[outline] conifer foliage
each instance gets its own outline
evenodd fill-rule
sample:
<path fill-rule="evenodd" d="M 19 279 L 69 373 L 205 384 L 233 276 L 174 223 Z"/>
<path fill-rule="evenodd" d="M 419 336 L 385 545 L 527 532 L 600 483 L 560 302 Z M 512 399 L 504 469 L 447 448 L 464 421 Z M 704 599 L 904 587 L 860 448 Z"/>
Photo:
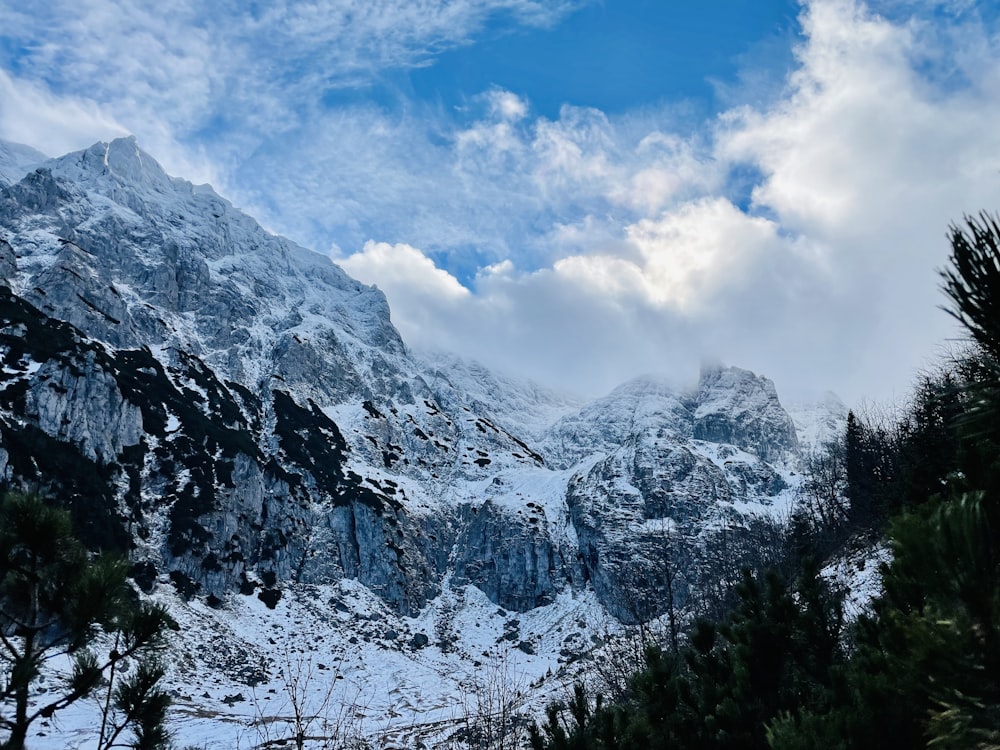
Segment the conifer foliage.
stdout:
<path fill-rule="evenodd" d="M 73 534 L 69 514 L 33 497 L 11 494 L 0 499 L 0 746 L 5 750 L 23 750 L 30 729 L 36 722 L 48 720 L 66 707 L 88 696 L 98 697 L 103 706 L 101 727 L 96 729 L 98 749 L 121 747 L 128 731 L 132 735 L 129 747 L 145 750 L 159 750 L 169 745 L 163 725 L 169 698 L 158 685 L 164 671 L 154 656 L 166 628 L 173 623 L 162 607 L 138 602 L 126 581 L 127 565 L 123 560 L 104 555 L 92 557 Z M 45 672 L 66 659 L 73 667 L 57 682 L 49 673 L 44 691 L 39 684 Z"/>
<path fill-rule="evenodd" d="M 773 571 L 756 577 L 747 570 L 737 587 L 738 605 L 721 624 L 699 621 L 690 635 L 689 645 L 678 654 L 651 648 L 645 669 L 634 677 L 631 694 L 619 704 L 587 710 L 581 687 L 565 709 L 551 708 L 545 724 L 533 730 L 532 743 L 535 750 L 559 750 L 676 748 L 763 749 L 767 747 L 766 724 L 786 712 L 794 711 L 804 700 L 824 705 L 830 692 L 832 668 L 844 661 L 840 638 L 843 621 L 841 608 L 811 563 L 799 580 L 790 584 Z"/>
<path fill-rule="evenodd" d="M 968 329 L 974 349 L 938 373 L 923 377 L 904 416 L 897 421 L 849 418 L 843 445 L 849 522 L 837 524 L 867 539 L 887 528 L 892 560 L 882 571 L 884 593 L 850 629 L 845 629 L 839 597 L 824 584 L 800 541 L 811 538 L 790 530 L 802 568 L 790 587 L 774 574 L 744 575 L 736 608 L 720 623 L 700 622 L 687 634 L 687 647 L 677 656 L 653 650 L 625 699 L 615 705 L 587 702 L 580 688 L 569 708 L 551 707 L 545 723 L 532 731 L 534 750 L 769 748 L 773 750 L 916 748 L 994 750 L 1000 746 L 1000 219 L 982 214 L 951 228 L 952 264 L 942 273 L 949 312 Z"/>

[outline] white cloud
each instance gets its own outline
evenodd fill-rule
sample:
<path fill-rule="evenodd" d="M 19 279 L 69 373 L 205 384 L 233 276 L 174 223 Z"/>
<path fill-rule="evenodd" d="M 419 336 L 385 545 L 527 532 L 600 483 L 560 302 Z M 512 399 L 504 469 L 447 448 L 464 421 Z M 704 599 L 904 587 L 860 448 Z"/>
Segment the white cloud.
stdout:
<path fill-rule="evenodd" d="M 365 283 L 375 283 L 393 302 L 392 319 L 408 344 L 440 340 L 443 325 L 454 316 L 463 314 L 471 302 L 471 293 L 446 271 L 439 268 L 419 250 L 409 245 L 368 241 L 362 251 L 343 258 L 334 257 L 334 261 L 356 278 Z"/>
<path fill-rule="evenodd" d="M 717 143 L 720 159 L 749 161 L 764 173 L 752 196 L 757 207 L 774 215 L 784 231 L 812 240 L 837 294 L 852 301 L 826 323 L 840 330 L 830 344 L 842 348 L 846 362 L 830 374 L 853 394 L 887 388 L 902 391 L 915 369 L 926 364 L 937 343 L 954 332 L 950 322 L 936 307 L 942 302 L 935 269 L 944 264 L 948 250 L 943 238 L 947 225 L 965 212 L 996 208 L 1000 194 L 1000 131 L 994 126 L 1000 116 L 1000 98 L 995 95 L 1000 66 L 997 39 L 987 44 L 979 26 L 943 29 L 915 20 L 894 24 L 851 0 L 815 0 L 808 5 L 802 21 L 809 40 L 797 51 L 800 65 L 790 78 L 788 95 L 767 110 L 738 110 L 724 118 Z M 968 34 L 978 52 L 954 45 Z"/>
<path fill-rule="evenodd" d="M 91 101 L 74 97 L 55 97 L 46 88 L 17 80 L 0 69 L 0 138 L 31 146 L 51 156 L 55 156 L 90 145 L 96 141 L 127 134 L 127 130 Z"/>
<path fill-rule="evenodd" d="M 657 132 L 643 139 L 636 153 L 645 157 L 646 165 L 626 175 L 621 183 L 610 185 L 609 198 L 643 215 L 648 216 L 671 205 L 677 200 L 696 191 L 700 192 L 718 186 L 710 168 L 697 155 L 689 142 L 677 136 L 670 136 Z"/>
<path fill-rule="evenodd" d="M 672 308 L 688 314 L 694 314 L 713 304 L 730 285 L 742 283 L 754 273 L 754 267 L 762 262 L 762 255 L 770 250 L 780 250 L 775 224 L 767 220 L 746 215 L 726 199 L 714 198 L 686 203 L 656 219 L 645 219 L 626 228 L 627 235 L 639 248 L 644 260 L 644 279 L 647 285 L 647 297 L 653 306 Z"/>
<path fill-rule="evenodd" d="M 231 2 L 209 6 L 188 0 L 165 0 L 154 14 L 136 0 L 56 0 L 31 14 L 0 5 L 0 24 L 35 50 L 20 71 L 0 78 L 0 128 L 6 137 L 57 152 L 41 140 L 66 143 L 107 126 L 130 130 L 174 172 L 206 174 L 268 225 L 314 247 L 337 246 L 348 271 L 386 291 L 397 324 L 411 344 L 447 348 L 558 383 L 600 391 L 641 370 L 691 375 L 704 354 L 767 372 L 784 390 L 834 388 L 850 399 L 900 393 L 951 327 L 940 311 L 935 269 L 946 261 L 945 228 L 964 212 L 997 207 L 1000 194 L 1000 40 L 973 17 L 890 20 L 851 0 L 809 0 L 803 4 L 803 33 L 794 68 L 777 98 L 725 112 L 697 133 L 677 129 L 667 108 L 612 116 L 594 109 L 565 106 L 556 119 L 534 115 L 527 99 L 492 87 L 459 115 L 407 100 L 397 108 L 352 104 L 329 109 L 316 102 L 325 93 L 389 66 L 423 65 L 440 49 L 466 44 L 498 13 L 519 24 L 549 24 L 571 10 L 570 4 L 511 0 L 283 2 L 256 16 Z M 750 199 L 734 183 L 750 179 Z M 15 137 L 34 128 L 39 139 Z"/>
<path fill-rule="evenodd" d="M 1000 166 L 1000 129 L 989 126 L 1000 113 L 1000 99 L 983 84 L 995 80 L 1000 68 L 994 55 L 964 62 L 972 85 L 954 89 L 936 87 L 922 65 L 944 40 L 926 35 L 919 24 L 894 25 L 851 0 L 816 0 L 809 5 L 802 22 L 810 42 L 799 50 L 800 68 L 792 75 L 790 96 L 768 111 L 741 110 L 728 114 L 718 149 L 723 158 L 752 160 L 767 176 L 754 192 L 755 203 L 779 212 L 785 225 L 793 230 L 839 234 L 851 223 L 868 231 L 885 222 L 896 222 L 909 207 L 952 193 L 951 206 L 986 187 L 982 173 Z"/>
<path fill-rule="evenodd" d="M 996 205 L 1000 192 L 1000 100 L 989 86 L 1000 76 L 996 42 L 967 28 L 978 43 L 957 49 L 947 34 L 917 22 L 891 22 L 848 0 L 815 0 L 806 6 L 802 24 L 806 34 L 783 96 L 766 106 L 728 111 L 716 121 L 710 143 L 674 134 L 655 124 L 646 131 L 593 110 L 565 108 L 557 121 L 523 118 L 513 125 L 496 112 L 460 132 L 450 174 L 459 174 L 484 196 L 505 187 L 515 198 L 512 225 L 525 215 L 548 224 L 530 255 L 511 250 L 501 273 L 481 273 L 470 295 L 442 312 L 433 338 L 414 337 L 418 346 L 443 343 L 496 365 L 511 363 L 537 377 L 600 389 L 643 369 L 692 374 L 701 356 L 712 355 L 769 373 L 790 393 L 833 387 L 852 400 L 904 394 L 917 369 L 927 364 L 954 327 L 941 311 L 936 271 L 946 260 L 945 228 L 965 211 Z M 726 171 L 746 165 L 759 172 L 750 208 L 742 209 L 721 195 Z M 388 291 L 398 321 L 421 316 L 414 299 Z M 962 85 L 941 84 L 939 70 L 960 65 Z"/>
<path fill-rule="evenodd" d="M 369 242 L 363 251 L 338 262 L 363 281 L 376 281 L 391 301 L 394 321 L 409 345 L 422 349 L 454 350 L 504 371 L 515 371 L 571 388 L 598 392 L 634 374 L 637 362 L 645 362 L 649 369 L 663 369 L 653 355 L 662 337 L 642 329 L 626 296 L 618 302 L 598 288 L 579 283 L 572 273 L 564 273 L 561 268 L 525 273 L 516 271 L 508 260 L 485 268 L 475 277 L 475 289 L 471 292 L 414 247 Z M 570 382 L 565 379 L 565 372 L 578 370 Z"/>
<path fill-rule="evenodd" d="M 624 228 L 627 243 L 634 252 L 600 253 L 568 256 L 556 261 L 553 268 L 558 275 L 576 285 L 621 304 L 642 305 L 669 315 L 700 316 L 720 299 L 731 286 L 743 284 L 766 259 L 764 255 L 785 252 L 786 244 L 779 239 L 776 226 L 768 220 L 746 215 L 724 198 L 712 198 L 684 203 L 654 219 L 645 219 Z"/>
<path fill-rule="evenodd" d="M 344 258 L 334 258 L 336 262 L 361 281 L 376 280 L 400 294 L 411 288 L 417 295 L 441 300 L 447 303 L 468 298 L 471 294 L 451 274 L 436 267 L 432 261 L 414 247 L 404 244 L 390 244 L 370 241 L 365 244 L 363 251 Z"/>
<path fill-rule="evenodd" d="M 515 121 L 523 119 L 528 113 L 528 104 L 525 100 L 513 93 L 497 88 L 487 93 L 487 98 L 490 104 L 491 114 L 507 121 Z"/>

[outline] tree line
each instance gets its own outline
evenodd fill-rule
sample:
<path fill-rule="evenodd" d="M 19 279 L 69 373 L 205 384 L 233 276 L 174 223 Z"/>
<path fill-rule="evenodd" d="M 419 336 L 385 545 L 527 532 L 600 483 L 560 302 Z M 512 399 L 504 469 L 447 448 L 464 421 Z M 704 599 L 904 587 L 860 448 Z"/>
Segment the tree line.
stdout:
<path fill-rule="evenodd" d="M 549 706 L 545 720 L 531 729 L 532 750 L 775 749 L 1000 748 L 1000 219 L 984 213 L 949 228 L 951 257 L 941 276 L 947 311 L 966 328 L 970 346 L 933 372 L 922 375 L 908 406 L 898 416 L 849 414 L 844 437 L 809 459 L 803 501 L 787 527 L 784 571 L 745 571 L 735 590 L 736 604 L 723 618 L 696 621 L 685 634 L 683 647 L 651 646 L 625 694 L 608 701 L 578 685 L 569 700 Z M 819 574 L 820 564 L 853 540 L 871 546 L 886 539 L 892 558 L 881 570 L 882 593 L 855 622 L 844 617 L 843 592 Z"/>

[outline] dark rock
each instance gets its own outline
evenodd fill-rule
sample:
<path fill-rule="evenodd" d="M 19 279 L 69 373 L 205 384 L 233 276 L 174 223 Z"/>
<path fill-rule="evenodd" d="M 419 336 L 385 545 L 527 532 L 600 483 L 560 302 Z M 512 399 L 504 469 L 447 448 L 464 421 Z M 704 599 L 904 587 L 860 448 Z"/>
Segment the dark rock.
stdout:
<path fill-rule="evenodd" d="M 282 594 L 281 589 L 276 589 L 264 588 L 258 594 L 258 599 L 264 603 L 269 609 L 275 609 L 277 604 L 281 598 Z"/>
<path fill-rule="evenodd" d="M 152 592 L 156 585 L 157 573 L 156 565 L 149 561 L 144 561 L 133 564 L 129 574 L 141 591 L 148 594 Z"/>

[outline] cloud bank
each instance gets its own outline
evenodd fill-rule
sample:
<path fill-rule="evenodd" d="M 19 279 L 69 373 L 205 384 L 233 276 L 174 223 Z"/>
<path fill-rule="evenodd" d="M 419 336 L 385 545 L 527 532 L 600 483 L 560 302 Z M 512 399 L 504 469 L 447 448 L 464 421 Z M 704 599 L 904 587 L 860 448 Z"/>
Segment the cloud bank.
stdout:
<path fill-rule="evenodd" d="M 530 257 L 554 256 L 542 268 L 526 268 L 515 246 L 502 249 L 515 263 L 486 269 L 471 281 L 469 295 L 444 302 L 436 293 L 441 267 L 412 268 L 405 280 L 380 271 L 369 247 L 341 259 L 350 272 L 386 290 L 404 335 L 416 345 L 446 344 L 498 366 L 518 359 L 533 376 L 599 391 L 643 368 L 689 379 L 701 357 L 716 356 L 772 374 L 793 395 L 826 386 L 854 401 L 903 396 L 917 369 L 928 365 L 954 329 L 940 309 L 937 270 L 947 261 L 946 227 L 965 213 L 1000 205 L 1000 61 L 997 39 L 974 19 L 943 27 L 914 18 L 894 23 L 849 0 L 814 0 L 803 9 L 803 37 L 784 93 L 765 107 L 729 109 L 709 124 L 709 132 L 679 137 L 641 120 L 610 121 L 597 112 L 565 109 L 557 122 L 496 114 L 457 134 L 453 166 L 462 176 L 494 170 L 490 185 L 504 184 L 513 201 L 535 202 L 534 216 L 558 215 L 541 237 L 519 239 L 540 245 Z M 733 178 L 748 171 L 755 176 L 749 198 L 737 206 Z M 428 235 L 426 241 L 439 248 L 448 243 Z"/>
<path fill-rule="evenodd" d="M 355 3 L 348 0 L 256 6 L 247 14 L 223 3 L 209 16 L 200 3 L 171 0 L 152 17 L 138 2 L 89 0 L 33 14 L 0 8 L 0 22 L 32 42 L 27 60 L 0 75 L 0 135 L 55 153 L 67 142 L 131 130 L 176 173 L 210 180 L 269 226 L 330 255 L 353 275 L 386 291 L 397 324 L 410 346 L 451 350 L 501 369 L 593 394 L 646 371 L 690 381 L 705 356 L 768 373 L 792 398 L 831 387 L 851 402 L 899 396 L 955 329 L 942 311 L 936 270 L 947 261 L 946 228 L 966 212 L 1000 208 L 1000 37 L 995 23 L 967 4 L 886 3 L 878 8 L 853 0 L 807 0 L 800 11 L 801 35 L 783 88 L 757 105 L 735 106 L 693 126 L 682 107 L 656 106 L 616 116 L 567 104 L 554 119 L 536 115 L 528 99 L 497 84 L 455 113 L 395 91 L 390 102 L 336 97 L 335 92 L 362 88 L 382 70 L 432 64 L 439 50 L 472 44 L 491 18 L 516 26 L 556 24 L 579 4 L 500 0 Z"/>

